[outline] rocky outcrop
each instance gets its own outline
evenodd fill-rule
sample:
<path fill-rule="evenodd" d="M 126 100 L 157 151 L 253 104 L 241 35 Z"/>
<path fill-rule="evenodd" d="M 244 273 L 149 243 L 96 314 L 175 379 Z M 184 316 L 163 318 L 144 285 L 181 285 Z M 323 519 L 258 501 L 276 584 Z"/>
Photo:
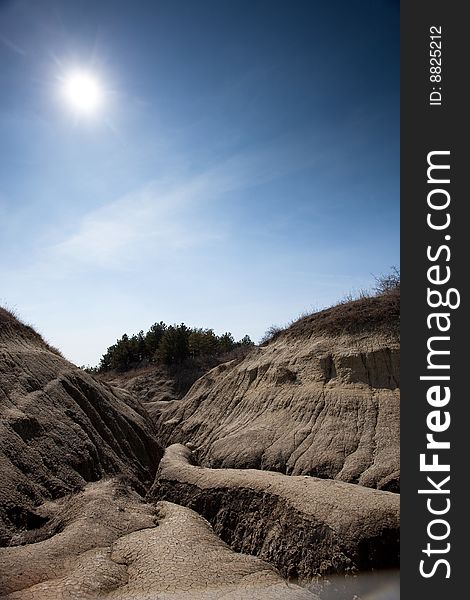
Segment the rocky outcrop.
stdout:
<path fill-rule="evenodd" d="M 37 509 L 49 523 L 37 532 L 38 542 L 22 546 L 0 549 L 0 597 L 4 600 L 57 600 L 72 597 L 76 600 L 102 598 L 113 600 L 218 600 L 222 598 L 229 600 L 318 600 L 314 594 L 283 580 L 270 565 L 252 556 L 236 554 L 214 534 L 208 522 L 189 509 L 166 502 L 160 502 L 155 506 L 144 503 L 139 495 L 113 480 L 88 484 L 83 492 L 55 503 L 49 503 Z"/>
<path fill-rule="evenodd" d="M 0 482 L 0 544 L 15 543 L 15 535 L 24 530 L 35 530 L 43 524 L 43 519 L 34 508 L 43 502 L 83 488 L 87 482 L 96 481 L 107 475 L 120 474 L 133 486 L 142 491 L 152 482 L 162 451 L 154 436 L 145 408 L 128 394 L 100 382 L 67 361 L 56 351 L 46 344 L 34 330 L 22 324 L 5 310 L 0 309 L 0 468 L 2 475 Z"/>
<path fill-rule="evenodd" d="M 307 477 L 286 476 L 282 474 L 255 470 L 209 469 L 193 465 L 191 451 L 182 445 L 173 445 L 166 450 L 149 496 L 164 499 L 190 507 L 209 520 L 217 534 L 236 551 L 259 556 L 277 567 L 283 576 L 311 580 L 314 576 L 332 573 L 352 573 L 364 570 L 399 567 L 399 495 L 336 481 Z"/>
<path fill-rule="evenodd" d="M 376 298 L 369 298 L 336 307 L 300 320 L 263 347 L 256 348 L 243 360 L 220 365 L 196 382 L 183 400 L 159 405 L 154 414 L 160 437 L 165 445 L 178 442 L 194 444 L 200 465 L 221 468 L 252 468 L 272 470 L 292 475 L 307 475 L 338 480 L 395 492 L 399 491 L 399 359 L 398 318 L 399 300 L 391 294 Z"/>

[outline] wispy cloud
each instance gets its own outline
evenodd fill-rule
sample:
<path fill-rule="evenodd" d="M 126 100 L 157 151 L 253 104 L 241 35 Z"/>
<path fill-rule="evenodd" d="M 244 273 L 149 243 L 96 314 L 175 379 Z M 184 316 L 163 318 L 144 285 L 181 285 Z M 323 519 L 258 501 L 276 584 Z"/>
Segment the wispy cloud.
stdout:
<path fill-rule="evenodd" d="M 15 53 L 18 54 L 22 56 L 26 56 L 27 52 L 25 50 L 8 38 L 1 34 L 0 35 L 0 43 L 2 44 Z"/>
<path fill-rule="evenodd" d="M 216 237 L 209 228 L 189 219 L 184 211 L 205 199 L 216 190 L 215 182 L 197 178 L 165 190 L 157 181 L 151 182 L 144 187 L 85 215 L 72 235 L 59 243 L 50 247 L 49 252 L 57 258 L 75 263 L 84 263 L 107 268 L 118 268 L 124 266 L 139 256 L 146 255 L 151 248 L 152 254 L 165 253 L 192 246 Z"/>
<path fill-rule="evenodd" d="M 225 192 L 238 191 L 273 180 L 295 170 L 304 168 L 313 161 L 311 157 L 299 161 L 299 152 L 292 153 L 290 145 L 284 143 L 276 146 L 234 156 L 207 169 L 199 174 L 181 177 L 180 181 L 171 183 L 152 181 L 143 187 L 85 215 L 78 224 L 76 230 L 66 239 L 49 247 L 49 256 L 66 263 L 93 265 L 106 268 L 120 268 L 151 250 L 153 256 L 210 242 L 220 240 L 223 234 L 208 217 L 210 201 L 222 201 Z"/>

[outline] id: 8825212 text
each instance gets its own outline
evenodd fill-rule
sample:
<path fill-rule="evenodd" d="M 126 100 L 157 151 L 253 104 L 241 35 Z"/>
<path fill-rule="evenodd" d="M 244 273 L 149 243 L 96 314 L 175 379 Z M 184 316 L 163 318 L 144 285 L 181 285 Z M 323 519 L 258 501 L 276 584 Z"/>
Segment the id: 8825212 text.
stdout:
<path fill-rule="evenodd" d="M 442 106 L 442 26 L 431 26 L 429 32 L 429 81 L 431 85 L 431 90 L 429 96 L 429 102 L 430 106 Z"/>

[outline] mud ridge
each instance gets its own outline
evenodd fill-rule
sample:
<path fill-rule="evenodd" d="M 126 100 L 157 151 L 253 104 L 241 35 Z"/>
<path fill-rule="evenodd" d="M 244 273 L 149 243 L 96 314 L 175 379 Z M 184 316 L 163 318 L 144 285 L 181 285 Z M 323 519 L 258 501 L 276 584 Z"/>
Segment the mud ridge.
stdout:
<path fill-rule="evenodd" d="M 216 533 L 236 551 L 256 555 L 276 566 L 283 576 L 307 581 L 318 575 L 334 573 L 354 573 L 365 570 L 399 567 L 399 495 L 336 481 L 307 477 L 287 476 L 277 473 L 252 470 L 218 469 L 203 468 L 193 464 L 191 450 L 181 445 L 173 445 L 166 450 L 149 495 L 150 499 L 163 499 L 187 506 L 205 517 L 212 525 Z"/>

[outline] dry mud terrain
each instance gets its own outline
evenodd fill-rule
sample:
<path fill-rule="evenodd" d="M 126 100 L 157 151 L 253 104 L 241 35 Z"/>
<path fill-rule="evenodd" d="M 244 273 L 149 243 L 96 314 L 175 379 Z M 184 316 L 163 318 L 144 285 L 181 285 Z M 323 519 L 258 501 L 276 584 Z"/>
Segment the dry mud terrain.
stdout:
<path fill-rule="evenodd" d="M 84 491 L 72 498 L 43 507 L 43 513 L 51 519 L 50 537 L 40 542 L 8 548 L 0 549 L 1 574 L 4 598 L 21 600 L 77 598 L 104 598 L 116 600 L 135 598 L 141 600 L 180 600 L 225 598 L 230 599 L 315 599 L 313 594 L 282 579 L 270 565 L 255 557 L 235 553 L 215 535 L 207 521 L 189 509 L 167 502 L 158 502 L 154 505 L 146 504 L 138 495 L 109 480 L 87 485 Z"/>
<path fill-rule="evenodd" d="M 398 566 L 399 546 L 399 457 L 398 453 L 399 383 L 398 298 L 386 296 L 361 300 L 301 319 L 244 358 L 218 366 L 196 382 L 182 400 L 173 397 L 157 369 L 153 379 L 151 369 L 122 386 L 117 373 L 112 385 L 75 367 L 6 310 L 0 310 L 0 599 L 155 599 L 315 599 L 311 584 L 318 576 L 349 575 Z"/>
<path fill-rule="evenodd" d="M 368 298 L 330 309 L 299 320 L 264 347 L 255 348 L 244 360 L 220 365 L 198 380 L 182 401 L 161 403 L 151 411 L 158 428 L 159 438 L 165 446 L 175 443 L 190 443 L 195 446 L 199 463 L 203 466 L 222 468 L 252 468 L 278 471 L 290 475 L 307 475 L 343 481 L 395 492 L 399 491 L 400 474 L 399 459 L 399 374 L 398 299 L 393 294 L 380 297 Z"/>
<path fill-rule="evenodd" d="M 168 447 L 161 462 L 156 481 L 150 492 L 149 497 L 168 499 L 193 508 L 209 520 L 218 534 L 239 551 L 260 556 L 276 565 L 283 575 L 309 580 L 318 574 L 353 572 L 366 569 L 398 567 L 399 539 L 399 495 L 332 480 L 294 476 L 256 470 L 214 469 L 203 468 L 191 464 L 191 451 L 180 444 Z"/>

